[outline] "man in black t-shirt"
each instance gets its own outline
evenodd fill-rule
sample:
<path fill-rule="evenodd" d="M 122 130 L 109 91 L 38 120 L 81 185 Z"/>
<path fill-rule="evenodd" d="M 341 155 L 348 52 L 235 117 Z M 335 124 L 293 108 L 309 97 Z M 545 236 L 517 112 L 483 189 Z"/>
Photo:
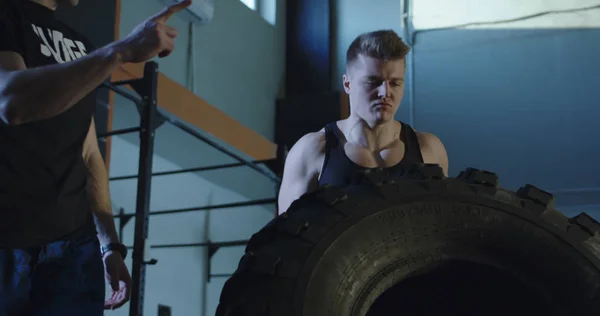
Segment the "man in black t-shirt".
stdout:
<path fill-rule="evenodd" d="M 78 32 L 57 20 L 55 10 L 59 3 L 77 4 L 78 0 L 0 0 L 0 315 L 102 315 L 105 308 L 112 309 L 122 306 L 129 300 L 131 279 L 124 261 L 127 251 L 117 238 L 109 196 L 107 171 L 99 151 L 93 117 L 96 104 L 94 91 L 116 68 L 125 63 L 141 63 L 158 56 L 167 57 L 173 49 L 177 31 L 165 24 L 169 17 L 190 5 L 191 0 L 181 2 L 168 8 L 140 24 L 126 38 L 96 49 Z M 105 276 L 112 289 L 110 297 L 105 301 Z"/>

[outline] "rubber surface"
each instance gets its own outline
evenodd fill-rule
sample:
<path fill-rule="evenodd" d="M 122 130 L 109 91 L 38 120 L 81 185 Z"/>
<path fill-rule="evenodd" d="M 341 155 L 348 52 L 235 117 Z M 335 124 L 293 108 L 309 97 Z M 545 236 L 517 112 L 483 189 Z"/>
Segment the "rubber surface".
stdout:
<path fill-rule="evenodd" d="M 437 165 L 417 165 L 395 173 L 379 170 L 365 173 L 360 182 L 344 187 L 327 187 L 306 195 L 295 201 L 287 212 L 272 221 L 252 237 L 235 273 L 224 285 L 216 316 L 324 316 L 387 315 L 374 310 L 384 305 L 390 315 L 425 315 L 433 313 L 447 315 L 507 314 L 599 315 L 600 304 L 600 224 L 585 213 L 569 218 L 553 208 L 553 195 L 528 184 L 515 192 L 498 188 L 498 176 L 490 172 L 469 168 L 454 178 L 445 178 Z"/>

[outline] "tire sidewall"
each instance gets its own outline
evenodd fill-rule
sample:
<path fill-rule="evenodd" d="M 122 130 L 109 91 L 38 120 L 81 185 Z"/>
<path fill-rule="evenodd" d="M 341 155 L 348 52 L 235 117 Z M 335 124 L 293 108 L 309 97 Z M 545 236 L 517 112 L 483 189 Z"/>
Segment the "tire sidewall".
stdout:
<path fill-rule="evenodd" d="M 442 194 L 435 192 L 426 197 L 416 196 L 395 201 L 384 201 L 375 197 L 371 198 L 372 203 L 363 203 L 363 211 L 352 215 L 337 224 L 316 246 L 307 261 L 299 277 L 290 315 L 315 316 L 347 316 L 364 315 L 370 306 L 379 295 L 392 286 L 417 272 L 449 259 L 462 260 L 481 263 L 512 272 L 530 286 L 536 288 L 551 301 L 558 295 L 563 296 L 555 303 L 557 309 L 573 309 L 571 303 L 586 303 L 576 298 L 582 293 L 572 293 L 567 286 L 600 280 L 597 267 L 591 264 L 582 253 L 550 226 L 534 220 L 535 216 L 519 208 L 499 202 L 493 198 L 470 195 Z M 589 270 L 595 270 L 594 280 L 584 280 Z M 565 276 L 564 271 L 572 272 Z"/>

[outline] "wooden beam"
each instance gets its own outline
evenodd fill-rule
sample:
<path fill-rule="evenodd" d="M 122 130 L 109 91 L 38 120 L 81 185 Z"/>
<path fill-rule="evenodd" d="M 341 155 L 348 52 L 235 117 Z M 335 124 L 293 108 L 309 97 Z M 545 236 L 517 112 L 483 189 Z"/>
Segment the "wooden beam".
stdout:
<path fill-rule="evenodd" d="M 159 72 L 157 94 L 158 106 L 175 116 L 180 120 L 189 124 L 219 139 L 256 160 L 276 159 L 277 146 L 266 138 L 232 118 L 222 111 L 207 102 L 180 84 Z M 115 81 L 129 80 L 143 77 L 143 64 L 126 64 L 114 72 L 111 79 Z"/>

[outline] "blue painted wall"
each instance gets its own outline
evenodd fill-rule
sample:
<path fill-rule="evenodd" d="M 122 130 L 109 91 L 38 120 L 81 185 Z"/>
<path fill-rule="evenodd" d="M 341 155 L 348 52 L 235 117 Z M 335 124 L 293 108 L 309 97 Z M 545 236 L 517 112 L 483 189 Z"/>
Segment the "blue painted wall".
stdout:
<path fill-rule="evenodd" d="M 415 127 L 419 130 L 434 132 L 445 142 L 450 157 L 451 175 L 470 165 L 499 173 L 502 186 L 514 189 L 527 182 L 549 190 L 557 190 L 558 206 L 570 215 L 583 210 L 600 218 L 600 171 L 595 161 L 600 152 L 595 135 L 600 135 L 598 77 L 599 34 L 597 29 L 490 29 L 438 31 L 419 34 L 413 47 L 415 74 Z M 232 116 L 268 137 L 272 136 L 273 104 L 283 78 L 284 46 L 283 9 L 277 11 L 278 25 L 272 26 L 236 0 L 220 0 L 214 23 L 195 30 L 195 84 L 191 89 Z M 154 314 L 158 303 L 171 305 L 175 315 L 213 315 L 223 279 L 217 279 L 205 286 L 204 269 L 207 261 L 204 248 L 151 251 L 160 264 L 149 268 L 146 314 Z M 270 183 L 250 171 L 233 170 L 199 175 L 171 176 L 155 181 L 152 204 L 154 210 L 220 203 L 268 196 L 273 193 Z M 203 212 L 152 218 L 150 232 L 150 244 L 233 240 L 248 237 L 270 218 L 269 208 L 239 208 L 212 212 L 210 219 Z M 390 27 L 400 33 L 400 1 L 380 0 L 337 0 L 335 4 L 337 35 L 335 39 L 336 77 L 332 85 L 341 88 L 345 49 L 360 32 Z M 166 126 L 158 131 L 155 171 L 228 162 L 223 156 Z M 188 85 L 186 21 L 175 18 L 171 23 L 182 31 L 178 44 L 180 49 L 170 58 L 160 61 L 162 71 L 184 85 Z M 111 174 L 116 176 L 136 170 L 136 137 L 123 137 L 113 143 L 114 160 Z M 121 33 L 126 33 L 141 20 L 161 8 L 159 2 L 135 0 L 123 1 Z M 244 247 L 219 250 L 213 261 L 214 273 L 227 273 L 233 271 Z M 116 205 L 132 209 L 135 196 L 134 182 L 112 184 L 111 188 Z M 115 128 L 125 127 L 137 123 L 134 108 L 119 99 L 115 117 Z M 407 121 L 409 103 L 402 103 L 398 118 Z M 133 223 L 127 225 L 125 240 L 131 242 Z M 106 314 L 126 315 L 126 308 Z"/>
<path fill-rule="evenodd" d="M 520 23 L 528 28 L 515 28 L 514 24 L 496 25 L 492 28 L 462 29 L 422 32 L 416 34 L 416 41 L 412 46 L 414 65 L 414 82 L 407 81 L 405 97 L 401 105 L 397 118 L 410 123 L 409 106 L 414 105 L 414 127 L 418 130 L 432 132 L 438 135 L 446 145 L 450 161 L 450 174 L 454 175 L 468 166 L 498 172 L 502 186 L 515 190 L 526 182 L 555 193 L 557 206 L 570 216 L 583 210 L 600 218 L 600 168 L 597 162 L 600 151 L 600 142 L 596 139 L 600 132 L 600 92 L 597 88 L 600 84 L 598 57 L 600 53 L 600 30 L 592 25 L 600 10 L 586 12 L 559 14 Z M 337 15 L 337 76 L 332 85 L 341 90 L 341 77 L 344 72 L 345 51 L 352 40 L 360 33 L 385 28 L 402 33 L 400 1 L 378 0 L 369 2 L 368 11 L 364 0 L 339 0 L 335 2 Z M 456 16 L 470 5 L 466 0 L 453 3 L 449 9 L 437 10 L 433 0 L 426 3 L 422 0 L 414 18 L 423 16 L 421 25 L 446 26 L 443 21 L 450 20 L 455 24 L 515 17 L 550 9 L 533 3 L 528 6 L 503 6 L 502 10 L 492 11 L 484 6 L 471 8 L 468 14 L 459 15 L 469 21 L 458 20 Z M 591 5 L 583 1 L 556 2 L 553 6 L 565 9 Z M 585 20 L 591 25 L 583 28 L 572 28 L 574 24 L 586 25 Z M 414 84 L 414 104 L 409 101 Z"/>
<path fill-rule="evenodd" d="M 596 159 L 600 154 L 599 136 L 600 100 L 600 78 L 596 75 L 600 69 L 597 59 L 600 53 L 600 29 L 512 29 L 508 30 L 449 30 L 418 34 L 414 47 L 415 73 L 415 124 L 417 128 L 434 132 L 444 140 L 451 160 L 451 174 L 469 166 L 492 170 L 500 175 L 502 185 L 514 189 L 525 183 L 530 183 L 549 190 L 574 190 L 600 187 L 600 169 Z M 564 206 L 593 204 L 600 203 L 597 194 L 588 194 L 582 191 L 579 195 L 580 200 L 568 199 L 564 193 L 560 193 L 558 202 Z"/>
<path fill-rule="evenodd" d="M 285 2 L 276 0 L 276 24 L 272 26 L 273 16 L 265 19 L 238 0 L 218 0 L 214 18 L 210 24 L 194 27 L 190 36 L 189 22 L 180 16 L 173 17 L 168 24 L 179 29 L 175 52 L 166 59 L 158 59 L 160 71 L 247 126 L 272 139 L 274 127 L 274 104 L 284 77 L 285 40 Z M 183 248 L 151 249 L 149 257 L 158 259 L 158 265 L 148 267 L 144 310 L 146 315 L 156 315 L 158 303 L 172 306 L 173 315 L 214 315 L 221 289 L 226 278 L 220 277 L 207 282 L 206 271 L 208 259 L 206 246 Z M 274 185 L 263 176 L 248 168 L 235 168 L 230 170 L 154 177 L 152 184 L 151 211 L 196 207 L 274 197 Z M 268 205 L 153 216 L 150 220 L 148 245 L 234 241 L 247 239 L 274 216 L 274 205 Z M 230 158 L 168 124 L 157 129 L 154 162 L 154 172 L 234 162 Z M 136 134 L 113 138 L 110 176 L 136 174 L 138 162 L 139 140 Z M 122 0 L 120 36 L 124 37 L 141 21 L 164 8 L 159 0 Z M 111 182 L 111 193 L 115 211 L 123 207 L 126 213 L 135 212 L 136 180 Z M 226 274 L 234 272 L 245 246 L 220 249 L 211 260 L 213 274 Z M 137 112 L 131 101 L 116 96 L 113 129 L 130 127 L 140 123 Z M 133 245 L 134 220 L 125 225 L 123 240 L 127 245 Z M 128 304 L 117 311 L 107 311 L 105 315 L 128 315 Z M 264 0 L 264 4 L 272 4 L 275 0 Z M 194 45 L 191 52 L 187 49 L 190 42 Z M 272 12 L 263 5 L 264 13 Z"/>

